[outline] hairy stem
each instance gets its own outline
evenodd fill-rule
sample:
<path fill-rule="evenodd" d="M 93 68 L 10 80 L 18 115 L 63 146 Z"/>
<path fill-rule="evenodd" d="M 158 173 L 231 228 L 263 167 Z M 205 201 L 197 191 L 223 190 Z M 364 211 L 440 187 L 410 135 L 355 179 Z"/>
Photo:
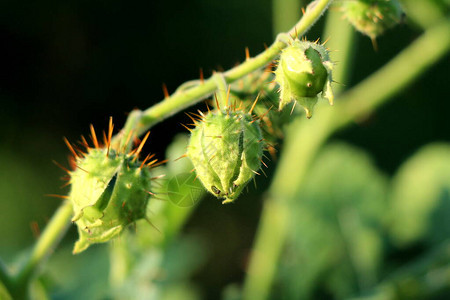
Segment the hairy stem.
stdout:
<path fill-rule="evenodd" d="M 321 16 L 328 6 L 333 0 L 319 0 L 312 2 L 299 22 L 286 34 L 279 34 L 274 43 L 263 52 L 256 56 L 247 60 L 241 64 L 223 73 L 226 83 L 231 83 L 256 70 L 263 67 L 272 61 L 287 44 L 289 37 L 300 36 L 304 34 L 317 20 Z M 178 90 L 168 98 L 151 107 L 143 112 L 140 120 L 135 129 L 136 134 L 140 135 L 156 124 L 182 110 L 199 102 L 212 94 L 217 88 L 216 82 L 214 76 L 189 88 Z"/>
<path fill-rule="evenodd" d="M 412 82 L 415 78 L 445 55 L 450 50 L 450 20 L 446 20 L 431 28 L 412 44 L 381 69 L 346 93 L 339 97 L 335 108 L 323 108 L 316 112 L 316 117 L 306 122 L 295 120 L 286 136 L 286 144 L 267 197 L 261 219 L 261 224 L 258 230 L 253 253 L 243 291 L 243 299 L 264 299 L 268 297 L 275 273 L 277 262 L 288 233 L 290 214 L 290 202 L 295 201 L 300 201 L 297 196 L 302 183 L 310 164 L 321 146 L 333 132 L 349 124 L 357 118 L 365 115 L 390 99 L 393 95 Z M 285 174 L 290 174 L 288 181 Z M 283 216 L 281 221 L 278 216 Z"/>
<path fill-rule="evenodd" d="M 229 105 L 228 100 L 229 100 L 227 96 L 227 84 L 225 78 L 222 73 L 215 73 L 213 76 L 217 89 L 216 97 L 218 102 L 217 103 L 218 106 L 217 109 L 227 109 Z"/>

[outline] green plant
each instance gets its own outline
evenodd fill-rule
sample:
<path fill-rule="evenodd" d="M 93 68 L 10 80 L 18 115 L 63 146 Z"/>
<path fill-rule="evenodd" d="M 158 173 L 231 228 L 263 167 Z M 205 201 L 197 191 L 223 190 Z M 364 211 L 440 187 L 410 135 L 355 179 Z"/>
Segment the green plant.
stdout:
<path fill-rule="evenodd" d="M 448 145 L 430 146 L 405 163 L 404 168 L 429 180 L 432 192 L 422 194 L 408 196 L 411 182 L 401 169 L 392 184 L 389 203 L 377 201 L 390 191 L 385 177 L 364 153 L 347 145 L 324 145 L 332 134 L 375 110 L 412 82 L 428 68 L 447 54 L 450 47 L 450 25 L 446 11 L 431 22 L 418 20 L 423 26 L 424 33 L 388 63 L 360 83 L 347 90 L 331 81 L 345 83 L 351 66 L 352 29 L 343 21 L 334 21 L 336 12 L 330 13 L 327 29 L 331 39 L 327 47 L 340 49 L 340 61 L 335 67 L 322 46 L 299 40 L 334 1 L 318 0 L 309 4 L 302 18 L 289 32 L 277 35 L 274 43 L 260 54 L 225 72 L 212 75 L 209 79 L 186 82 L 166 99 L 144 111 L 136 110 L 131 112 L 122 130 L 112 137 L 112 124 L 102 148 L 92 131 L 95 147 L 82 154 L 68 143 L 76 159 L 77 169 L 70 171 L 72 188 L 71 193 L 51 219 L 36 244 L 15 273 L 0 264 L 0 296 L 7 298 L 46 297 L 45 281 L 40 275 L 39 266 L 57 245 L 72 220 L 78 224 L 80 237 L 74 252 L 81 252 L 92 243 L 105 242 L 120 234 L 121 243 L 113 241 L 109 250 L 111 291 L 106 296 L 122 298 L 161 298 L 198 297 L 197 293 L 186 285 L 189 273 L 202 263 L 202 242 L 188 236 L 179 238 L 180 230 L 204 194 L 202 186 L 186 173 L 194 168 L 203 187 L 226 203 L 234 202 L 250 180 L 264 167 L 263 149 L 273 149 L 281 134 L 286 136 L 282 153 L 266 196 L 254 247 L 242 289 L 229 286 L 224 295 L 229 298 L 265 299 L 279 292 L 285 298 L 313 298 L 318 287 L 329 292 L 336 298 L 357 297 L 378 297 L 388 299 L 431 296 L 449 289 L 448 282 L 442 279 L 427 285 L 429 273 L 445 279 L 449 275 L 448 234 L 434 235 L 429 241 L 424 236 L 437 227 L 429 222 L 436 206 L 448 204 Z M 133 141 L 162 120 L 214 95 L 218 98 L 209 102 L 213 110 L 192 117 L 194 126 L 189 142 L 182 136 L 168 149 L 168 164 L 150 171 L 145 165 L 155 165 L 149 156 L 141 162 L 138 157 L 148 134 L 136 150 L 130 151 Z M 378 274 L 383 254 L 382 239 L 387 236 L 399 245 L 425 240 L 439 245 L 409 267 L 410 271 L 382 277 Z M 333 108 L 318 103 L 314 118 L 307 120 L 300 110 L 276 111 L 273 106 L 282 108 L 292 101 L 304 106 L 308 119 L 319 97 L 333 102 L 332 88 L 336 94 L 336 104 Z M 403 198 L 417 196 L 426 208 L 409 207 Z M 276 78 L 264 70 L 280 55 Z M 402 227 L 410 215 L 414 215 L 418 225 L 411 231 Z M 175 159 L 184 155 L 188 157 L 182 166 L 174 164 Z M 188 192 L 191 196 L 186 209 L 180 209 Z M 289 250 L 302 255 L 289 262 Z M 373 39 L 381 30 L 364 32 Z M 138 220 L 148 218 L 158 229 Z M 425 171 L 415 164 L 429 166 L 430 160 L 434 165 Z M 181 181 L 194 185 L 177 185 L 175 192 L 173 183 Z M 137 232 L 123 230 L 134 224 Z M 158 269 L 165 269 L 165 276 L 157 276 Z M 385 216 L 385 211 L 396 211 L 395 215 Z M 292 61 L 300 65 L 293 71 Z M 216 146 L 210 153 L 210 144 Z M 404 1 L 407 8 L 411 1 Z M 333 194 L 340 187 L 341 193 Z"/>

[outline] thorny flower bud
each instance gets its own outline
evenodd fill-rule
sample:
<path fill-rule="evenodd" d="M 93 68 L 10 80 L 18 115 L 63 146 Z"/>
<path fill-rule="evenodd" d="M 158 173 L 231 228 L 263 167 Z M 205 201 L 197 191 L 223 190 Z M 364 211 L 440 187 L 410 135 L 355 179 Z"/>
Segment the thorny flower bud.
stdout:
<path fill-rule="evenodd" d="M 333 64 L 330 60 L 327 49 L 322 45 L 306 41 L 301 41 L 296 39 L 286 48 L 282 51 L 275 74 L 275 80 L 280 86 L 280 96 L 279 109 L 281 110 L 287 104 L 293 101 L 298 102 L 305 110 L 307 118 L 310 118 L 314 107 L 317 102 L 318 98 L 325 98 L 332 106 L 334 97 L 331 88 Z"/>
<path fill-rule="evenodd" d="M 187 155 L 191 160 L 195 168 L 198 178 L 208 191 L 220 199 L 224 199 L 222 203 L 229 203 L 235 200 L 249 181 L 254 177 L 261 165 L 263 150 L 263 143 L 258 121 L 253 119 L 250 113 L 229 110 L 225 112 L 220 110 L 217 112 L 210 112 L 202 116 L 201 120 L 195 120 L 196 127 L 192 130 L 188 148 Z"/>
<path fill-rule="evenodd" d="M 351 0 L 347 1 L 342 1 L 341 6 L 345 16 L 352 25 L 360 32 L 368 36 L 374 41 L 376 37 L 383 33 L 387 29 L 391 28 L 399 22 L 401 18 L 402 11 L 398 0 Z"/>
<path fill-rule="evenodd" d="M 78 154 L 68 142 L 68 145 L 75 157 L 76 169 L 70 173 L 71 190 L 68 198 L 73 203 L 74 215 L 72 219 L 78 227 L 79 238 L 73 250 L 74 254 L 84 251 L 92 244 L 106 242 L 120 234 L 124 228 L 138 220 L 146 217 L 146 209 L 151 193 L 151 180 L 150 167 L 155 164 L 156 160 L 146 163 L 152 156 L 147 156 L 146 160 L 139 162 L 137 158 L 148 135 L 144 139 L 140 146 L 136 150 L 126 153 L 109 148 L 110 137 L 105 148 L 99 146 L 93 128 L 91 127 L 93 141 L 96 148 L 90 148 L 84 140 L 88 153 Z M 112 127 L 110 122 L 110 131 L 109 138 L 111 135 Z"/>

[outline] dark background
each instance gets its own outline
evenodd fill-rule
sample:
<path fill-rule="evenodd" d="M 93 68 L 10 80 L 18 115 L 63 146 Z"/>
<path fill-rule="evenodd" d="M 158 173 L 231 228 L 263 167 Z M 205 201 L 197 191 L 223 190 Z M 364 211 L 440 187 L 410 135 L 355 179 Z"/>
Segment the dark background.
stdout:
<path fill-rule="evenodd" d="M 52 159 L 67 165 L 68 152 L 62 140 L 63 135 L 73 142 L 87 134 L 90 122 L 99 130 L 106 128 L 108 118 L 112 115 L 117 128 L 122 127 L 127 113 L 135 107 L 144 109 L 163 99 L 162 82 L 166 83 L 170 93 L 185 80 L 198 78 L 199 68 L 203 68 L 206 77 L 214 70 L 228 69 L 244 59 L 244 48 L 248 46 L 252 55 L 257 54 L 272 42 L 271 0 L 240 0 L 224 1 L 196 0 L 191 1 L 1 1 L 0 7 L 0 256 L 9 262 L 35 241 L 31 225 L 35 221 L 42 229 L 59 204 L 59 199 L 43 196 L 47 194 L 65 194 L 67 190 L 60 190 L 62 171 L 52 164 Z M 421 146 L 431 141 L 450 141 L 448 114 L 450 108 L 448 93 L 448 71 L 450 66 L 448 58 L 436 65 L 388 104 L 362 122 L 338 133 L 332 138 L 348 141 L 369 151 L 381 170 L 389 174 L 393 173 L 401 162 Z M 237 205 L 223 207 L 211 197 L 199 206 L 186 229 L 201 228 L 205 231 L 213 248 L 212 253 L 219 264 L 207 264 L 196 276 L 197 281 L 208 289 L 212 295 L 227 283 L 242 279 L 246 249 L 250 248 L 261 208 L 260 196 L 256 194 Z M 388 32 L 378 40 L 379 50 L 375 52 L 368 38 L 358 35 L 350 87 L 372 73 L 420 35 L 420 30 L 403 23 Z M 188 120 L 181 113 L 153 128 L 147 148 L 163 160 L 165 148 L 177 132 L 186 132 L 178 123 Z M 319 37 L 324 22 L 319 22 L 307 36 L 311 41 Z M 227 264 L 230 257 L 242 256 L 242 265 Z M 263 192 L 269 181 L 258 178 L 259 192 Z M 73 227 L 65 240 L 70 244 L 76 239 Z M 222 269 L 219 277 L 216 268 Z"/>

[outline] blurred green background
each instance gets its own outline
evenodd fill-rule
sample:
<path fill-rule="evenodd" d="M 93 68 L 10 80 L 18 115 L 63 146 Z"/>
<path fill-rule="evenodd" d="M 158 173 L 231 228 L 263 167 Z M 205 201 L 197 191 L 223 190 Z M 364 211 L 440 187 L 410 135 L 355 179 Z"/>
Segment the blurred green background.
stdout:
<path fill-rule="evenodd" d="M 67 188 L 61 189 L 63 172 L 53 164 L 52 159 L 66 166 L 69 153 L 62 140 L 63 135 L 73 142 L 87 134 L 90 122 L 99 130 L 106 127 L 109 116 L 113 116 L 117 129 L 123 125 L 127 113 L 135 107 L 144 109 L 163 99 L 162 82 L 166 83 L 170 93 L 185 80 L 197 78 L 201 67 L 207 77 L 214 70 L 228 69 L 244 59 L 244 48 L 248 46 L 253 56 L 273 41 L 272 2 L 267 0 L 119 1 L 21 1 L 3 0 L 0 4 L 0 203 L 0 257 L 12 265 L 35 241 L 34 222 L 41 230 L 61 201 L 44 195 L 67 193 Z M 280 263 L 274 298 L 343 298 L 373 289 L 399 267 L 422 260 L 445 243 L 450 238 L 450 139 L 448 115 L 450 108 L 448 93 L 450 64 L 447 56 L 381 109 L 337 134 L 321 152 L 306 181 L 287 246 Z M 252 188 L 233 205 L 222 206 L 219 201 L 209 196 L 196 207 L 183 230 L 185 236 L 195 236 L 197 248 L 174 254 L 181 262 L 199 251 L 202 258 L 186 277 L 196 289 L 192 294 L 215 300 L 225 294 L 231 299 L 243 280 L 262 206 L 262 198 L 276 163 L 270 161 L 267 179 L 262 176 L 257 178 L 258 189 Z M 48 264 L 57 277 L 55 299 L 103 298 L 108 276 L 107 246 L 99 245 L 80 255 L 72 257 L 69 253 L 77 235 L 73 226 Z M 379 50 L 374 52 L 370 39 L 357 33 L 354 42 L 354 54 L 347 89 L 356 84 L 386 63 L 422 33 L 419 27 L 406 18 L 401 23 L 378 39 Z M 178 114 L 153 128 L 146 150 L 164 159 L 166 149 L 176 134 L 187 131 L 178 123 L 188 123 L 188 117 Z M 313 41 L 322 35 L 324 20 L 320 20 L 306 36 Z M 450 280 L 448 269 L 438 279 Z M 444 297 L 446 290 L 439 290 L 436 297 Z M 81 295 L 73 291 L 89 286 Z M 148 234 L 161 234 L 151 229 Z M 291 274 L 302 274 L 301 279 Z"/>

